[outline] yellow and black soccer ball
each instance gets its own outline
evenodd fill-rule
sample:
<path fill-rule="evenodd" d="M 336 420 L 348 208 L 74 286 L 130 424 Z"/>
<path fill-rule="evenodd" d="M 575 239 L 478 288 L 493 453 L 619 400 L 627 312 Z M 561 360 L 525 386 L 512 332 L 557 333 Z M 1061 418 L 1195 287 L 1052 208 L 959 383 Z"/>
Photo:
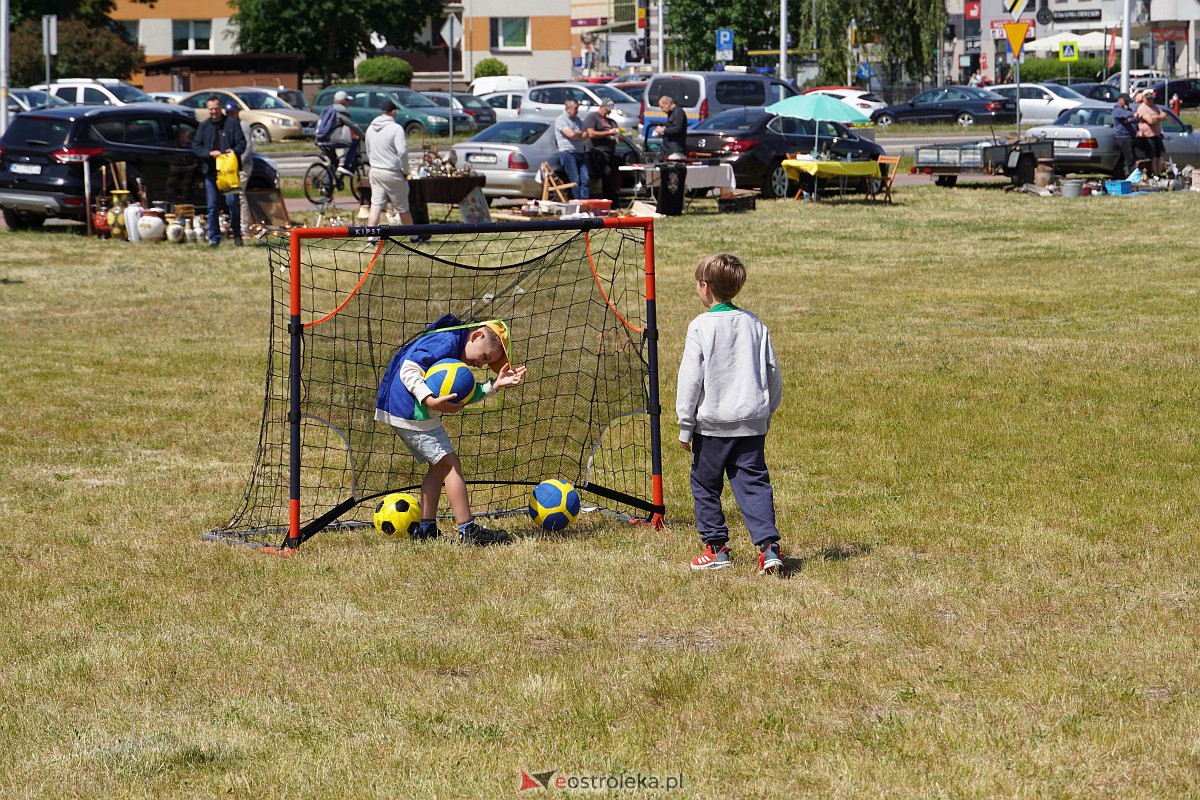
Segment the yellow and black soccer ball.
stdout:
<path fill-rule="evenodd" d="M 374 526 L 381 533 L 389 538 L 399 536 L 411 536 L 412 532 L 419 524 L 421 518 L 419 501 L 411 495 L 403 493 L 393 493 L 386 496 L 377 504 L 373 517 Z"/>

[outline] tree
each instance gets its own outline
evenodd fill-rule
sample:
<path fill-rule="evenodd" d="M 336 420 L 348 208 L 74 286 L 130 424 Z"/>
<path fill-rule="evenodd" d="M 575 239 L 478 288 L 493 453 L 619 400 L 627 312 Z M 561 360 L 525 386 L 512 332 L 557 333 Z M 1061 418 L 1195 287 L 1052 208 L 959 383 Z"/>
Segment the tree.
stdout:
<path fill-rule="evenodd" d="M 142 49 L 129 43 L 115 31 L 94 27 L 76 19 L 68 18 L 58 20 L 58 55 L 53 57 L 54 75 L 58 77 L 111 77 L 125 79 L 145 60 Z M 10 79 L 14 85 L 24 86 L 43 81 L 45 76 L 41 21 L 28 18 L 11 34 Z"/>
<path fill-rule="evenodd" d="M 413 46 L 430 16 L 440 16 L 444 4 L 439 0 L 311 0 L 302 4 L 289 0 L 231 0 L 236 10 L 231 20 L 237 30 L 237 45 L 244 52 L 287 52 L 304 54 L 304 68 L 321 73 L 323 85 L 331 83 L 335 74 L 350 75 L 357 55 L 376 50 L 371 34 L 377 34 L 393 47 Z"/>
<path fill-rule="evenodd" d="M 357 79 L 360 83 L 369 84 L 410 85 L 415 71 L 410 63 L 401 58 L 386 56 L 364 59 L 358 66 L 356 71 Z"/>
<path fill-rule="evenodd" d="M 43 15 L 57 14 L 61 20 L 72 17 L 94 28 L 113 28 L 110 16 L 116 5 L 115 0 L 12 0 L 10 7 L 10 24 L 15 28 L 28 19 L 40 20 Z M 132 0 L 143 4 L 152 5 L 156 0 Z"/>
<path fill-rule="evenodd" d="M 474 70 L 474 78 L 501 76 L 506 76 L 509 74 L 507 65 L 502 61 L 496 58 L 489 57 L 481 60 L 476 63 Z"/>

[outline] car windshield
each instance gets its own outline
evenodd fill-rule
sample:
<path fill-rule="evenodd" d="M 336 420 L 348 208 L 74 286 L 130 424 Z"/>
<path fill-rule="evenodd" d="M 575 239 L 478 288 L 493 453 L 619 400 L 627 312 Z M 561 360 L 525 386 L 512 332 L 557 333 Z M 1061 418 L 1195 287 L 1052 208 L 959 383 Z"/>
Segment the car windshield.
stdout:
<path fill-rule="evenodd" d="M 292 106 L 281 100 L 275 96 L 266 92 L 250 91 L 236 92 L 237 97 L 241 99 L 249 109 L 260 110 L 293 110 Z"/>
<path fill-rule="evenodd" d="M 153 102 L 153 98 L 135 87 L 124 83 L 118 83 L 104 86 L 123 103 L 148 102 Z"/>
<path fill-rule="evenodd" d="M 1082 94 L 1069 87 L 1056 84 L 1044 84 L 1045 88 L 1050 92 L 1062 98 L 1072 100 L 1082 100 L 1086 99 Z"/>
<path fill-rule="evenodd" d="M 438 106 L 428 98 L 413 90 L 402 88 L 398 88 L 391 91 L 404 107 L 413 108 L 437 108 Z"/>
<path fill-rule="evenodd" d="M 474 109 L 490 109 L 491 107 L 478 98 L 472 95 L 456 94 L 455 97 L 464 107 Z"/>
<path fill-rule="evenodd" d="M 73 124 L 72 119 L 38 116 L 26 113 L 18 115 L 12 119 L 1 141 L 7 147 L 41 147 L 58 148 L 65 144 Z"/>
<path fill-rule="evenodd" d="M 754 128 L 766 114 L 762 108 L 745 107 L 728 110 L 710 117 L 694 126 L 693 130 L 704 130 L 744 132 Z"/>
<path fill-rule="evenodd" d="M 67 106 L 71 104 L 56 96 L 42 91 L 30 90 L 16 90 L 11 93 L 24 102 L 31 108 L 37 108 L 61 106 Z"/>
<path fill-rule="evenodd" d="M 536 142 L 549 127 L 549 122 L 531 121 L 504 121 L 491 126 L 470 139 L 471 142 L 481 142 L 528 145 Z"/>
<path fill-rule="evenodd" d="M 592 85 L 591 90 L 602 100 L 606 99 L 611 100 L 615 103 L 633 103 L 637 102 L 634 98 L 622 91 L 607 85 Z"/>

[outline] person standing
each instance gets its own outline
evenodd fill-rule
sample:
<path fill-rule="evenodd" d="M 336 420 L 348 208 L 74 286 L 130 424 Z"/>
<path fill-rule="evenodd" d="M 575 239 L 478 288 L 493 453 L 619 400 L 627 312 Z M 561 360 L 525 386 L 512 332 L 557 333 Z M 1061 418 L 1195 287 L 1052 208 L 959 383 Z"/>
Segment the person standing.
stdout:
<path fill-rule="evenodd" d="M 1139 166 L 1140 154 L 1136 153 L 1135 143 L 1138 127 L 1135 115 L 1130 106 L 1131 99 L 1127 93 L 1121 93 L 1112 112 L 1112 123 L 1114 131 L 1115 142 L 1119 152 L 1122 166 L 1122 175 L 1113 176 L 1119 178 L 1130 173 L 1133 169 Z"/>
<path fill-rule="evenodd" d="M 685 155 L 688 126 L 685 112 L 677 105 L 672 97 L 668 95 L 664 95 L 659 98 L 658 106 L 667 116 L 665 124 L 656 126 L 653 130 L 656 135 L 663 136 L 663 157 L 672 158 L 681 158 Z"/>
<path fill-rule="evenodd" d="M 587 115 L 583 123 L 591 147 L 590 154 L 591 160 L 590 167 L 591 173 L 599 175 L 602 180 L 602 197 L 617 202 L 616 181 L 621 163 L 616 153 L 616 145 L 620 132 L 618 128 L 608 117 L 615 104 L 611 99 L 605 99 L 596 110 Z"/>
<path fill-rule="evenodd" d="M 1167 114 L 1155 104 L 1155 91 L 1148 89 L 1143 91 L 1143 99 L 1135 113 L 1139 123 L 1138 135 L 1143 141 L 1149 165 L 1149 172 L 1155 177 L 1165 177 L 1165 151 L 1161 122 L 1167 118 Z"/>
<path fill-rule="evenodd" d="M 199 160 L 205 183 L 209 245 L 214 248 L 219 245 L 221 236 L 219 215 L 222 208 L 226 206 L 225 195 L 217 187 L 217 170 L 215 160 L 218 155 L 232 153 L 240 158 L 246 147 L 246 141 L 239 123 L 224 114 L 221 97 L 212 94 L 206 101 L 207 119 L 201 123 L 192 142 L 192 150 Z M 237 244 L 241 244 L 240 233 L 234 238 Z"/>
<path fill-rule="evenodd" d="M 580 199 L 589 199 L 589 188 L 590 176 L 584 144 L 587 134 L 578 115 L 578 101 L 569 98 L 564 105 L 564 112 L 555 119 L 554 126 L 555 138 L 560 161 L 569 181 L 576 184 L 573 190 L 573 197 Z"/>
<path fill-rule="evenodd" d="M 243 222 L 250 219 L 245 193 L 252 169 L 253 159 L 253 144 L 252 133 L 248 123 L 240 118 L 240 107 L 235 101 L 227 101 L 224 107 L 226 115 L 240 126 L 246 145 L 239 162 L 239 186 L 237 190 L 227 193 L 225 198 L 228 208 L 235 246 L 243 246 Z"/>
<path fill-rule="evenodd" d="M 390 100 L 385 99 L 380 106 L 380 113 L 369 125 L 365 137 L 370 165 L 369 175 L 372 193 L 371 206 L 368 218 L 368 226 L 372 227 L 377 225 L 389 201 L 404 225 L 413 225 L 413 219 L 409 207 L 409 188 L 406 176 L 409 167 L 407 142 L 403 126 L 395 121 L 396 105 Z"/>
<path fill-rule="evenodd" d="M 975 70 L 968 81 L 968 85 L 972 87 L 979 87 L 981 79 L 981 74 L 979 70 Z"/>

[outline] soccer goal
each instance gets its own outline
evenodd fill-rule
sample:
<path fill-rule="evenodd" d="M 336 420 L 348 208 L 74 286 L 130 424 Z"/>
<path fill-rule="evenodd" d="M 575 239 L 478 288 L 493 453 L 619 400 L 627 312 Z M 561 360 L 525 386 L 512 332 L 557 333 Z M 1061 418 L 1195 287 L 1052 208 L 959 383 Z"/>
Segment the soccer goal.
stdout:
<path fill-rule="evenodd" d="M 661 469 L 660 413 L 652 220 L 630 218 L 423 226 L 295 229 L 269 248 L 272 314 L 265 394 L 257 455 L 243 501 L 228 523 L 204 538 L 293 550 L 324 529 L 369 524 L 375 499 L 393 491 L 418 491 L 425 469 L 388 425 L 375 420 L 376 394 L 386 367 L 400 348 L 447 319 L 465 326 L 499 320 L 509 329 L 511 363 L 529 368 L 523 383 L 442 419 L 461 459 L 474 513 L 481 518 L 525 514 L 531 488 L 548 478 L 571 482 L 580 492 L 586 510 L 659 526 L 664 514 Z"/>

